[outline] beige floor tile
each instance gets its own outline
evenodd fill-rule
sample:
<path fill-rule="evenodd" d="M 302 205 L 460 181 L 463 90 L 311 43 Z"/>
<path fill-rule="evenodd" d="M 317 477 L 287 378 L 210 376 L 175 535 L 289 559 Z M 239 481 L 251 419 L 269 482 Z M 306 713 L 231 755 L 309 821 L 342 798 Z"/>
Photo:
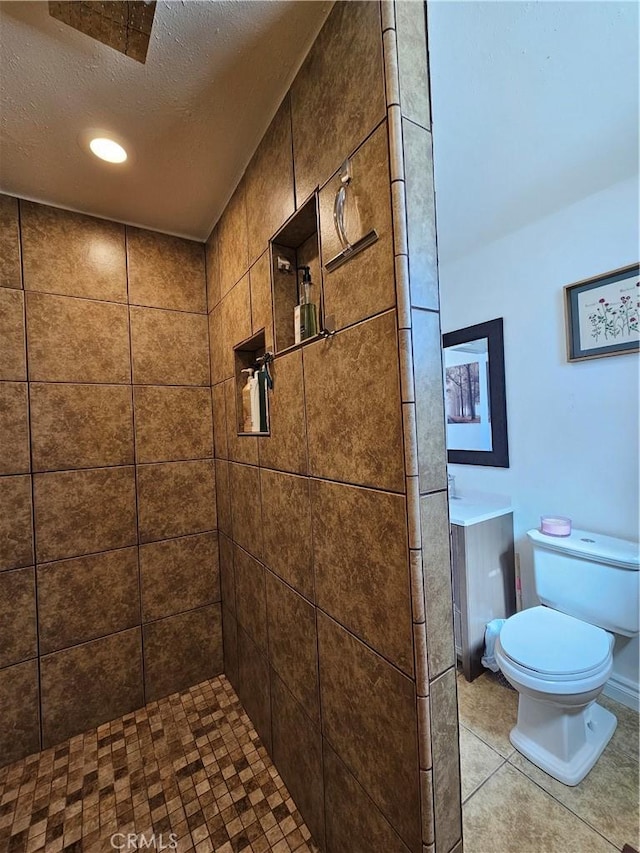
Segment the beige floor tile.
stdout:
<path fill-rule="evenodd" d="M 620 849 L 627 843 L 636 848 L 640 848 L 638 799 L 639 784 L 637 752 L 634 756 L 612 740 L 588 776 L 578 786 L 570 787 L 561 783 L 542 771 L 517 752 L 509 759 L 515 766 Z"/>
<path fill-rule="evenodd" d="M 555 853 L 615 853 L 616 848 L 507 762 L 463 806 L 464 853 Z"/>
<path fill-rule="evenodd" d="M 458 675 L 458 701 L 460 722 L 501 755 L 508 758 L 514 750 L 509 740 L 509 732 L 516 722 L 518 694 L 498 682 L 495 676 L 487 673 L 482 675 L 469 684 L 462 675 Z"/>
<path fill-rule="evenodd" d="M 640 721 L 638 713 L 606 696 L 602 695 L 598 698 L 598 704 L 602 705 L 617 716 L 618 723 L 612 742 L 631 754 L 636 758 L 640 752 Z"/>
<path fill-rule="evenodd" d="M 460 726 L 460 750 L 461 772 L 462 800 L 464 801 L 506 760 L 465 727 Z"/>

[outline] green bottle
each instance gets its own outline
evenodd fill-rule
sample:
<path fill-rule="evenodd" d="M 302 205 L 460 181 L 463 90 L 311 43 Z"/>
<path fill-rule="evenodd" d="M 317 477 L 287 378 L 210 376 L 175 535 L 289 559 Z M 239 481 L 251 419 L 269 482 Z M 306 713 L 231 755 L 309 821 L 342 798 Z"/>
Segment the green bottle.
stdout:
<path fill-rule="evenodd" d="M 303 272 L 302 285 L 302 290 L 300 300 L 300 318 L 301 340 L 305 340 L 318 334 L 317 309 L 312 297 L 312 290 L 313 284 L 311 279 L 309 266 L 304 266 L 300 268 Z"/>

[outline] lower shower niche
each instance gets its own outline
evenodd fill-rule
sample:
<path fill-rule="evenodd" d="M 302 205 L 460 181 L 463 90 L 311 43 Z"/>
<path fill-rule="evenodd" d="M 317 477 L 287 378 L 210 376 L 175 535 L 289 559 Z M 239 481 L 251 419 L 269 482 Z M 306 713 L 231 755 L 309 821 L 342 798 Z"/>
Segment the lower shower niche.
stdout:
<path fill-rule="evenodd" d="M 272 385 L 270 367 L 273 355 L 265 349 L 265 330 L 263 329 L 234 348 L 235 403 L 236 407 L 235 419 L 238 436 L 270 436 L 269 419 L 269 392 Z"/>

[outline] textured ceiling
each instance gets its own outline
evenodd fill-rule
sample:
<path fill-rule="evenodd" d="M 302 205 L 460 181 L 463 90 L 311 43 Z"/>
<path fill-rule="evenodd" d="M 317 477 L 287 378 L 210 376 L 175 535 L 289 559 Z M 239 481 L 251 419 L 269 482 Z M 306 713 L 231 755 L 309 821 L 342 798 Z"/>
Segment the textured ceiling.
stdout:
<path fill-rule="evenodd" d="M 0 191 L 196 239 L 205 239 L 232 192 L 331 7 L 331 2 L 230 0 L 158 2 L 147 57 L 144 65 L 50 17 L 47 2 L 0 2 Z M 131 156 L 125 165 L 117 166 L 101 162 L 86 151 L 86 133 L 98 129 L 124 143 Z"/>
<path fill-rule="evenodd" d="M 158 2 L 146 66 L 142 65 L 49 17 L 46 2 L 0 2 L 0 190 L 148 227 L 203 239 L 218 217 L 329 10 L 331 2 L 194 0 L 187 2 Z M 545 2 L 431 2 L 429 12 L 439 252 L 445 262 L 638 171 L 638 5 L 631 2 Z M 82 135 L 90 128 L 108 131 L 125 142 L 133 156 L 123 168 L 103 164 L 85 152 Z"/>
<path fill-rule="evenodd" d="M 432 90 L 439 257 L 444 263 L 616 182 L 638 174 L 638 4 L 630 2 L 543 2 L 432 2 L 429 7 L 429 35 Z"/>

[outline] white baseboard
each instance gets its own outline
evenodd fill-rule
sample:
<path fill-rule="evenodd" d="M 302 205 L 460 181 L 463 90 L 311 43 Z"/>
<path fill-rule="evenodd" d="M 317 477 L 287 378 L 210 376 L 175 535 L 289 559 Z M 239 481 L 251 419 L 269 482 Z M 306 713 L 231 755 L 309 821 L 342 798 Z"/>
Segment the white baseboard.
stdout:
<path fill-rule="evenodd" d="M 640 699 L 639 684 L 614 673 L 610 678 L 606 684 L 603 691 L 606 696 L 633 710 L 637 713 L 640 713 Z"/>

